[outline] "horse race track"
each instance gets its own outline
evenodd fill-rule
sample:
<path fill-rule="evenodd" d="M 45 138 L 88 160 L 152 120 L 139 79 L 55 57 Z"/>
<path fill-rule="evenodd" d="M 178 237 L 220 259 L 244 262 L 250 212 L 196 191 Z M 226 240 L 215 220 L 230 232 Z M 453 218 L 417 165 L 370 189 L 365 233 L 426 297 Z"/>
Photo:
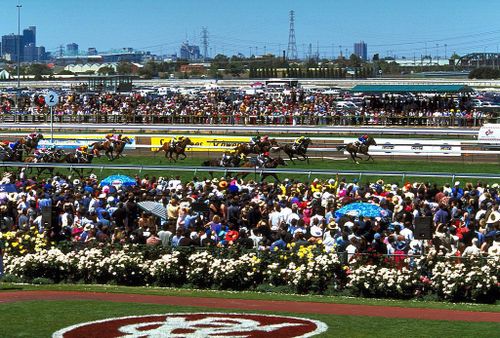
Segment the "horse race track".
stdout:
<path fill-rule="evenodd" d="M 417 336 L 459 336 L 491 337 L 500 332 L 500 312 L 489 311 L 485 312 L 430 308 L 344 304 L 299 301 L 235 299 L 208 297 L 187 297 L 116 293 L 42 290 L 38 291 L 5 291 L 0 292 L 0 320 L 3 324 L 0 337 L 49 337 L 57 331 L 56 337 L 137 337 L 141 336 L 184 337 L 236 336 L 235 332 L 239 332 L 238 337 L 294 337 L 305 336 L 331 337 L 341 335 L 365 337 L 413 334 Z M 119 329 L 122 334 L 116 335 L 110 333 Z M 230 322 L 231 328 L 221 328 Z"/>

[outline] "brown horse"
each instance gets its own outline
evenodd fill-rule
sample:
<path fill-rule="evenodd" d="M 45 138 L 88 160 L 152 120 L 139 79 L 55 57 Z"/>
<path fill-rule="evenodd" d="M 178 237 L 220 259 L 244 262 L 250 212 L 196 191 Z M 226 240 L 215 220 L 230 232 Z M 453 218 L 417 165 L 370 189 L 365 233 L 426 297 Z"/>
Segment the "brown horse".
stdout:
<path fill-rule="evenodd" d="M 352 142 L 346 145 L 344 145 L 337 147 L 337 150 L 341 151 L 345 149 L 350 155 L 353 161 L 357 164 L 359 164 L 359 162 L 355 159 L 363 159 L 356 154 L 361 154 L 369 156 L 366 160 L 366 161 L 370 160 L 374 161 L 373 157 L 368 153 L 369 147 L 371 145 L 377 145 L 377 144 L 373 137 L 369 136 L 365 144 L 359 144 L 359 146 L 356 142 Z"/>
<path fill-rule="evenodd" d="M 312 143 L 310 138 L 305 138 L 301 143 L 301 144 L 295 147 L 294 146 L 293 144 L 287 144 L 279 148 L 282 150 L 288 155 L 291 162 L 294 163 L 293 158 L 294 157 L 301 161 L 307 161 L 307 163 L 309 163 L 309 159 L 307 155 L 307 150 L 308 146 Z"/>
<path fill-rule="evenodd" d="M 269 160 L 264 166 L 264 168 L 277 168 L 279 165 L 286 166 L 286 162 L 280 157 Z M 261 181 L 265 180 L 266 177 L 271 176 L 276 180 L 274 181 L 280 182 L 279 178 L 278 178 L 277 174 L 273 173 L 262 173 L 261 180 Z M 252 168 L 254 168 L 254 172 L 257 165 L 255 161 L 247 161 L 241 165 L 241 167 Z M 241 177 L 242 179 L 246 177 L 251 172 L 247 172 L 245 173 L 241 173 Z"/>
<path fill-rule="evenodd" d="M 180 159 L 182 160 L 187 157 L 185 153 L 186 148 L 188 145 L 192 145 L 194 144 L 190 139 L 186 137 L 176 143 L 175 145 L 171 146 L 170 142 L 164 143 L 159 149 L 154 152 L 155 154 L 161 151 L 165 151 L 165 158 L 169 159 L 169 161 L 173 161 L 176 162 L 179 158 L 180 155 L 184 156 Z M 176 155 L 174 159 L 173 154 L 177 154 Z"/>
<path fill-rule="evenodd" d="M 92 153 L 96 154 L 97 157 L 101 157 L 100 151 L 104 151 L 107 157 L 110 161 L 114 159 L 113 157 L 114 145 L 112 140 L 106 139 L 105 141 L 101 141 L 95 142 L 89 145 L 89 149 L 90 147 L 92 151 Z"/>
<path fill-rule="evenodd" d="M 274 147 L 278 148 L 279 146 L 277 141 L 273 138 L 265 142 L 258 142 L 254 144 L 250 143 L 241 143 L 239 144 L 234 148 L 237 154 L 242 154 L 246 155 L 255 154 L 260 154 L 266 152 L 268 152 Z"/>
<path fill-rule="evenodd" d="M 92 150 L 89 154 L 79 159 L 76 154 L 77 153 L 68 153 L 63 159 L 66 163 L 73 164 L 91 164 L 94 157 L 98 155 L 98 150 Z M 84 170 L 85 169 L 81 168 L 80 169 L 74 168 L 69 169 L 74 171 L 82 177 L 84 176 Z"/>
<path fill-rule="evenodd" d="M 28 136 L 23 138 L 19 140 L 20 144 L 22 145 L 27 153 L 29 153 L 33 150 L 37 149 L 39 141 L 43 139 L 44 138 L 42 134 L 38 133 L 34 138 L 32 138 Z"/>
<path fill-rule="evenodd" d="M 125 155 L 122 155 L 123 152 L 126 145 L 127 144 L 131 144 L 132 142 L 129 137 L 124 137 L 117 141 L 115 142 L 114 149 L 115 154 L 114 159 L 119 159 L 117 158 L 122 157 Z"/>

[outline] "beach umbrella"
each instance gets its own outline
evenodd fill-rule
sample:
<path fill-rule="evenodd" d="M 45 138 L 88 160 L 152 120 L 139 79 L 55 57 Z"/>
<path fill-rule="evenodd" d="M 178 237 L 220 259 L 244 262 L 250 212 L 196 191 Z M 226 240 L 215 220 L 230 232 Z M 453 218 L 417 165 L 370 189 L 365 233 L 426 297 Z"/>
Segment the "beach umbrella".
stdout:
<path fill-rule="evenodd" d="M 380 217 L 383 209 L 379 206 L 375 204 L 367 203 L 351 203 L 346 205 L 340 209 L 335 212 L 336 217 L 340 217 L 346 215 L 353 216 L 376 217 Z"/>
<path fill-rule="evenodd" d="M 17 189 L 15 184 L 0 184 L 0 192 L 10 193 L 17 192 Z"/>
<path fill-rule="evenodd" d="M 167 219 L 167 213 L 166 209 L 163 205 L 162 203 L 151 201 L 143 201 L 136 204 L 143 210 L 151 213 L 152 214 L 165 220 Z"/>
<path fill-rule="evenodd" d="M 115 185 L 128 186 L 132 186 L 137 185 L 137 183 L 134 178 L 124 175 L 111 175 L 101 181 L 100 184 L 102 186 L 109 185 L 107 186 Z"/>

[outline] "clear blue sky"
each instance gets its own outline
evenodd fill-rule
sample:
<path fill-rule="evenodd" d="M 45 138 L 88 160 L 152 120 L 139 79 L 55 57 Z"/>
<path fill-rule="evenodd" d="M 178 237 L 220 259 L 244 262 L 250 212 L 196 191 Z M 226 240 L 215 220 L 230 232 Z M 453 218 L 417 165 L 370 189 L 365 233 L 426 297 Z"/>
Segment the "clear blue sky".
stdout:
<path fill-rule="evenodd" d="M 310 42 L 314 54 L 319 44 L 320 57 L 338 56 L 341 45 L 344 54 L 346 47 L 351 54 L 354 42 L 364 40 L 368 45 L 368 56 L 378 53 L 382 56 L 392 55 L 412 57 L 427 53 L 444 57 L 446 43 L 448 56 L 454 51 L 460 54 L 476 51 L 497 51 L 500 43 L 500 1 L 488 0 L 415 0 L 411 1 L 377 0 L 320 0 L 207 0 L 203 1 L 179 0 L 21 0 L 21 29 L 30 25 L 37 26 L 37 44 L 45 46 L 48 51 L 55 51 L 59 45 L 74 42 L 80 45 L 80 51 L 94 46 L 100 51 L 129 47 L 150 51 L 156 54 L 179 53 L 180 42 L 187 40 L 200 45 L 202 27 L 207 27 L 209 34 L 209 52 L 212 56 L 217 53 L 234 54 L 240 52 L 244 54 L 270 52 L 274 53 L 287 48 L 289 23 L 287 14 L 292 8 L 296 14 L 295 32 L 299 57 L 308 52 Z M 2 0 L 1 5 L 0 35 L 17 32 L 17 0 Z"/>

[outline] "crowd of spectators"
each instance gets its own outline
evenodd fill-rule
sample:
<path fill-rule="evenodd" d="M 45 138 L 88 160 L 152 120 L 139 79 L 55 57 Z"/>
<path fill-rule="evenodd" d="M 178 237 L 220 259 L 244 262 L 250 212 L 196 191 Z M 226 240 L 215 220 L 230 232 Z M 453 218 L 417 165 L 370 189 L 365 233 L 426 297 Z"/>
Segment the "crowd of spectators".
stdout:
<path fill-rule="evenodd" d="M 456 98 L 449 96 L 408 96 L 396 95 L 353 97 L 349 95 L 342 96 L 327 94 L 312 90 L 284 91 L 265 91 L 248 96 L 244 91 L 227 90 L 199 90 L 186 93 L 172 93 L 164 96 L 136 92 L 125 94 L 85 94 L 71 93 L 61 94 L 60 103 L 54 109 L 56 120 L 61 122 L 136 123 L 192 123 L 215 124 L 237 124 L 338 125 L 355 125 L 359 124 L 382 125 L 466 126 L 480 126 L 493 115 L 474 108 L 468 95 Z M 36 103 L 36 96 L 20 99 L 20 110 L 13 116 L 20 121 L 43 121 L 47 118 L 46 109 Z M 16 111 L 11 100 L 3 99 L 0 104 L 0 120 L 5 119 Z M 347 100 L 356 103 L 356 108 L 339 106 L 339 101 Z"/>
<path fill-rule="evenodd" d="M 349 255 L 371 251 L 383 254 L 421 254 L 432 245 L 441 255 L 460 256 L 484 256 L 500 254 L 500 189 L 498 184 L 487 185 L 482 182 L 439 186 L 435 184 L 418 182 L 401 185 L 387 183 L 382 180 L 366 184 L 337 177 L 326 180 L 315 179 L 310 182 L 287 179 L 280 183 L 245 181 L 234 178 L 195 179 L 184 183 L 177 177 L 135 176 L 136 186 L 102 186 L 94 174 L 82 179 L 58 175 L 48 179 L 29 178 L 22 170 L 20 173 L 6 173 L 0 184 L 15 184 L 18 192 L 0 193 L 0 230 L 28 232 L 32 228 L 53 242 L 70 242 L 82 244 L 117 243 L 134 243 L 155 246 L 241 246 L 248 249 L 269 250 L 282 250 L 311 243 L 320 244 L 328 251 L 345 252 Z M 335 212 L 344 205 L 361 201 L 376 204 L 383 208 L 379 217 L 336 216 Z M 417 238 L 414 232 L 415 218 L 424 216 L 432 218 L 433 240 L 425 241 Z M 161 218 L 138 207 L 140 201 L 157 201 L 166 208 L 165 218 Z"/>

